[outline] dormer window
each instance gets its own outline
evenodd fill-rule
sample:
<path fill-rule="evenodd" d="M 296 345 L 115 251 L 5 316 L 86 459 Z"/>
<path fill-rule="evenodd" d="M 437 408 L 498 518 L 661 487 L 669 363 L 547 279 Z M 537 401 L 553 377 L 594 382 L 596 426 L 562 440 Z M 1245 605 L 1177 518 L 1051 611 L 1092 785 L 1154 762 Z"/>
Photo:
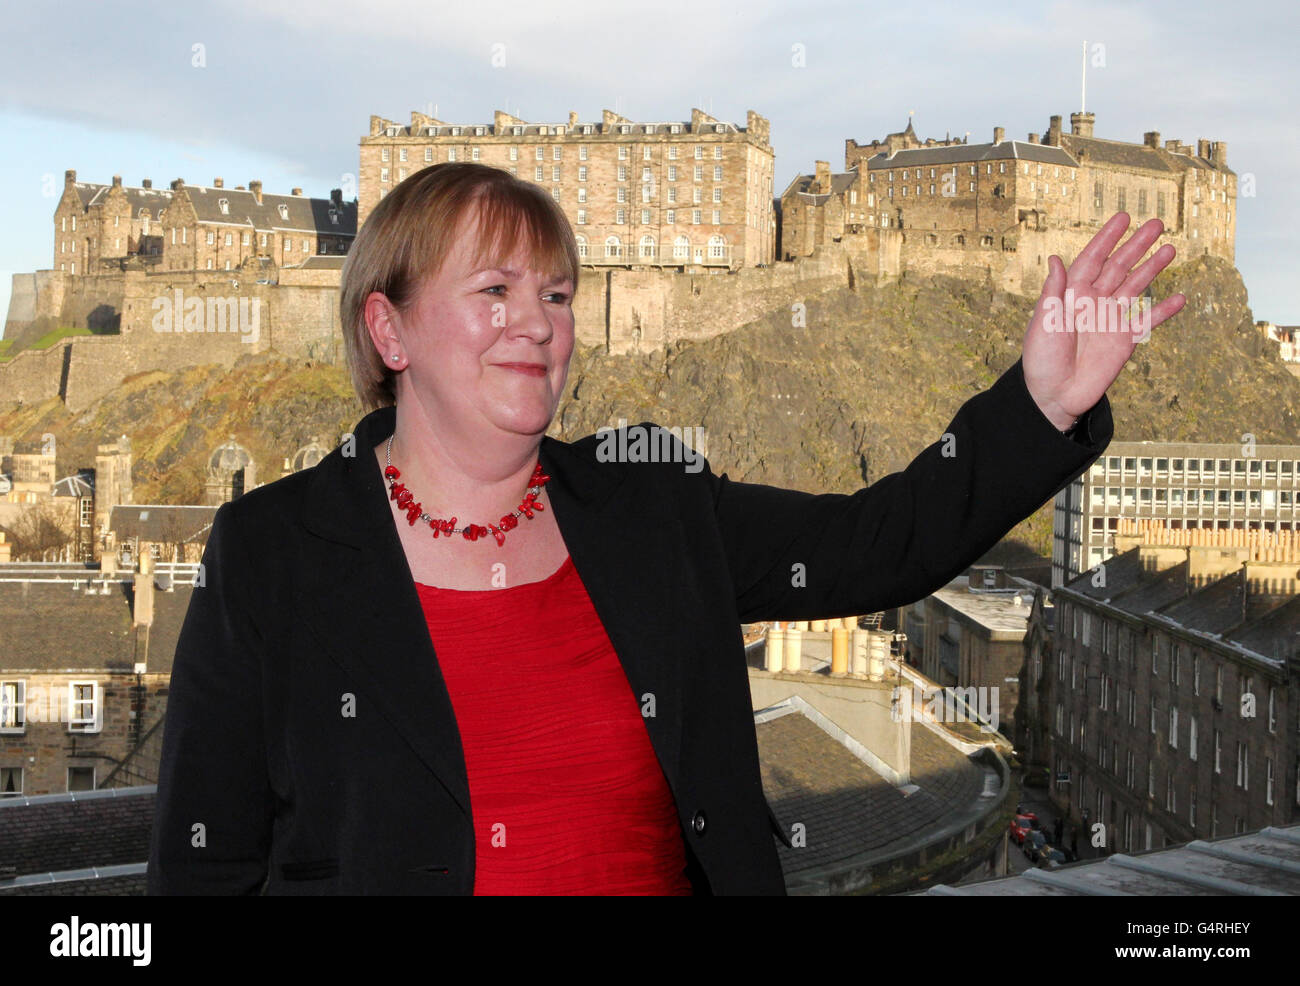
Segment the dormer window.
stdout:
<path fill-rule="evenodd" d="M 278 209 L 279 215 L 281 219 L 286 220 L 288 219 L 288 210 L 287 205 L 283 204 L 279 204 Z"/>
<path fill-rule="evenodd" d="M 523 133 L 523 127 L 517 125 L 512 128 L 514 136 L 521 136 Z"/>
<path fill-rule="evenodd" d="M 484 136 L 484 127 L 479 126 L 475 128 L 475 136 Z"/>
<path fill-rule="evenodd" d="M 462 135 L 462 128 L 458 126 L 452 128 L 452 136 L 458 136 Z"/>
<path fill-rule="evenodd" d="M 620 134 L 630 134 L 630 127 L 627 125 L 622 125 L 620 128 Z"/>
<path fill-rule="evenodd" d="M 144 219 L 150 218 L 150 213 L 149 209 L 145 208 L 141 208 L 139 211 L 139 218 Z"/>
<path fill-rule="evenodd" d="M 336 225 L 339 223 L 339 219 L 337 211 L 335 208 L 331 207 L 329 210 L 329 218 L 331 223 Z"/>
<path fill-rule="evenodd" d="M 582 133 L 587 134 L 593 134 L 593 128 L 591 124 L 583 125 Z"/>
<path fill-rule="evenodd" d="M 438 136 L 439 132 L 439 127 L 435 126 L 431 126 L 427 128 L 427 135 L 432 136 Z"/>
<path fill-rule="evenodd" d="M 387 136 L 392 137 L 396 137 L 398 134 L 398 127 L 391 127 L 387 129 Z"/>
<path fill-rule="evenodd" d="M 228 199 L 223 198 L 219 200 L 218 204 L 220 211 L 223 215 L 229 215 L 229 204 Z"/>

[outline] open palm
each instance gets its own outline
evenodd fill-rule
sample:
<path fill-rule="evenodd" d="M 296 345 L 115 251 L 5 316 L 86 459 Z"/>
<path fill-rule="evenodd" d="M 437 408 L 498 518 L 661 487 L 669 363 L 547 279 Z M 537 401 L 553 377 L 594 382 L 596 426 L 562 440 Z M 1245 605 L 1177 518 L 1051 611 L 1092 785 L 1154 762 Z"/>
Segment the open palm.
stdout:
<path fill-rule="evenodd" d="M 1120 212 L 1113 215 L 1076 258 L 1067 271 L 1058 255 L 1049 256 L 1049 272 L 1024 339 L 1022 365 L 1027 389 L 1046 417 L 1063 430 L 1097 403 L 1148 332 L 1182 309 L 1187 299 L 1176 293 L 1143 311 L 1143 293 L 1158 274 L 1173 260 L 1177 250 L 1170 244 L 1163 245 L 1139 267 L 1133 267 L 1165 230 L 1159 218 L 1147 221 L 1119 249 L 1114 248 L 1130 224 L 1129 214 Z M 1126 310 L 1129 318 L 1116 317 Z"/>

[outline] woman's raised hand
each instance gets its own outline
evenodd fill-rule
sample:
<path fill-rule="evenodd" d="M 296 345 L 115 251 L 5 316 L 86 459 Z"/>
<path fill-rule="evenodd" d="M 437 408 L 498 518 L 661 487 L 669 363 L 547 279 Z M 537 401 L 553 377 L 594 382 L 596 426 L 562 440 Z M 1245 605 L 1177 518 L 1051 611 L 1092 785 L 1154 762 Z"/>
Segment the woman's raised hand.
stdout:
<path fill-rule="evenodd" d="M 1173 260 L 1176 250 L 1166 243 L 1141 265 L 1133 267 L 1165 230 L 1159 218 L 1147 221 L 1119 249 L 1114 248 L 1128 227 L 1131 217 L 1122 212 L 1113 215 L 1066 270 L 1059 256 L 1049 256 L 1049 272 L 1024 340 L 1022 363 L 1026 387 L 1045 416 L 1063 431 L 1098 402 L 1140 342 L 1145 341 L 1152 329 L 1182 309 L 1187 299 L 1177 293 L 1154 305 L 1142 295 L 1156 276 Z"/>

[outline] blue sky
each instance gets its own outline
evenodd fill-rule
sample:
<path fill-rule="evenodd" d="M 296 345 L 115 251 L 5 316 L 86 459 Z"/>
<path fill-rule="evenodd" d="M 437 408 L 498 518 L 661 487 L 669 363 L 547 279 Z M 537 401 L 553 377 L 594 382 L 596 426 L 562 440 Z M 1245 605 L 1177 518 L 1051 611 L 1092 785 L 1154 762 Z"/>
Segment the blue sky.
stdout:
<path fill-rule="evenodd" d="M 748 108 L 771 119 L 778 191 L 820 157 L 842 171 L 845 138 L 863 142 L 906 127 L 909 110 L 920 137 L 969 134 L 972 142 L 990 141 L 994 125 L 1016 139 L 1047 130 L 1049 116 L 1079 109 L 1081 44 L 1102 45 L 1105 64 L 1088 70 L 1087 102 L 1100 137 L 1139 142 L 1147 129 L 1194 145 L 1198 138 L 1227 141 L 1229 167 L 1255 178 L 1256 195 L 1238 202 L 1237 258 L 1256 318 L 1300 325 L 1296 272 L 1300 264 L 1300 136 L 1292 106 L 1300 85 L 1293 43 L 1300 34 L 1300 7 L 1291 3 L 1091 2 L 872 4 L 853 2 L 638 3 L 540 0 L 448 5 L 326 0 L 292 5 L 271 0 L 210 0 L 202 6 L 68 1 L 53 5 L 3 1 L 0 37 L 0 200 L 6 234 L 0 242 L 0 310 L 7 309 L 11 273 L 51 266 L 53 210 L 68 167 L 83 180 L 167 183 L 177 177 L 202 185 L 221 175 L 230 186 L 261 178 L 267 191 L 326 195 L 356 173 L 359 140 L 372 113 L 407 122 L 413 108 L 459 123 L 489 122 L 497 107 L 534 121 L 597 120 L 605 107 L 639 120 L 689 119 L 692 106 L 743 125 Z M 802 46 L 804 65 L 792 65 L 795 46 Z"/>

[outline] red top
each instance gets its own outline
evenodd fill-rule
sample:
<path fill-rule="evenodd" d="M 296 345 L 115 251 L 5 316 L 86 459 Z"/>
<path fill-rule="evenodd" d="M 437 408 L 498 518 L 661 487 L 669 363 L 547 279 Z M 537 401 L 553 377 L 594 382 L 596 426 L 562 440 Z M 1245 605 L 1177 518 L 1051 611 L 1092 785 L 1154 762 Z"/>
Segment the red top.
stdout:
<path fill-rule="evenodd" d="M 449 691 L 467 765 L 476 847 L 475 895 L 689 894 L 684 847 L 674 801 L 650 741 L 640 706 L 570 557 L 543 581 L 495 590 L 455 590 L 416 584 L 444 680 Z"/>

